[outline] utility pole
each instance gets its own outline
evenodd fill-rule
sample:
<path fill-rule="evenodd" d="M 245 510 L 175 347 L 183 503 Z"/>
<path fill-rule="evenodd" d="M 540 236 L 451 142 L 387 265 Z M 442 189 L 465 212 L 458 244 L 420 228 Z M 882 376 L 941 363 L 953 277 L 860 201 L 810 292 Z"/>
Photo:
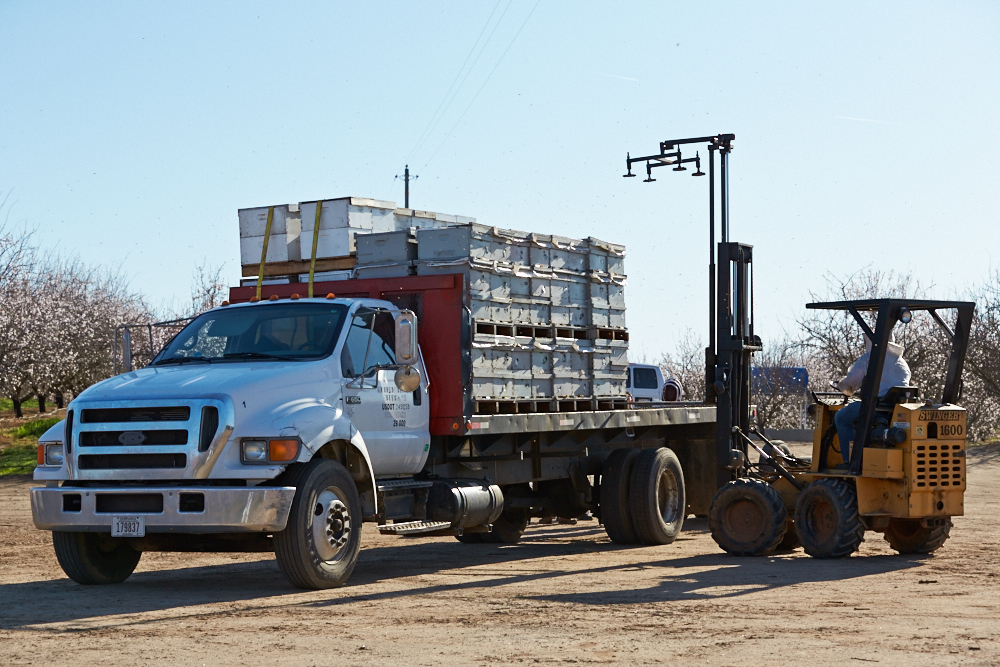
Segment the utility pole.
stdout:
<path fill-rule="evenodd" d="M 405 167 L 403 176 L 396 175 L 395 179 L 404 179 L 404 208 L 408 209 L 410 208 L 409 201 L 409 184 L 410 180 L 416 180 L 419 176 L 415 175 L 411 177 L 409 171 L 407 164 Z"/>

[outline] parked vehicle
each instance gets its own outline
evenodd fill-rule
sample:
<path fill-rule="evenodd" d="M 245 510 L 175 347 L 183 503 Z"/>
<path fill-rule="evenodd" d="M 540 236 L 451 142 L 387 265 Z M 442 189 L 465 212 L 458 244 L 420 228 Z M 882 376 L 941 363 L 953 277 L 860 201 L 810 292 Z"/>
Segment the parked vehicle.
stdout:
<path fill-rule="evenodd" d="M 495 296 L 518 275 L 496 267 L 453 267 L 450 273 L 428 260 L 429 275 L 402 275 L 310 283 L 308 291 L 324 297 L 307 299 L 304 282 L 233 287 L 228 302 L 195 318 L 145 367 L 102 381 L 83 392 L 68 406 L 67 419 L 43 435 L 35 478 L 46 485 L 30 490 L 35 526 L 52 532 L 57 558 L 69 577 L 85 585 L 121 582 L 131 574 L 144 551 L 274 551 L 283 574 L 298 588 L 326 588 L 346 582 L 358 560 L 362 522 L 374 522 L 384 534 L 454 536 L 461 542 L 518 542 L 531 516 L 577 517 L 589 511 L 600 519 L 612 541 L 624 544 L 667 544 L 677 536 L 687 513 L 705 514 L 716 488 L 714 405 L 628 406 L 624 386 L 624 309 L 607 296 L 616 278 L 576 280 L 571 267 L 537 279 L 552 285 L 552 298 Z M 573 290 L 594 284 L 586 320 L 520 322 L 533 312 L 576 318 Z M 574 262 L 572 245 L 549 239 L 549 257 Z M 489 243 L 542 247 L 539 238 L 512 236 Z M 499 288 L 477 290 L 496 273 Z"/>
<path fill-rule="evenodd" d="M 664 379 L 661 368 L 655 365 L 630 363 L 626 383 L 626 390 L 634 402 L 671 402 L 682 401 L 684 397 L 683 389 L 679 381 L 674 378 Z"/>

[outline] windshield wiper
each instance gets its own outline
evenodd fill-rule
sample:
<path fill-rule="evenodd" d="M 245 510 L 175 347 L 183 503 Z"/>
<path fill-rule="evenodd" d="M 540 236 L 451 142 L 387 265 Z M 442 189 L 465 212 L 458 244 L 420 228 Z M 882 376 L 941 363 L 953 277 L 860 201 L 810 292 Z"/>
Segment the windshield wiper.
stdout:
<path fill-rule="evenodd" d="M 157 366 L 171 364 L 182 364 L 192 362 L 211 363 L 210 359 L 203 357 L 172 357 L 164 359 L 155 362 L 151 365 Z"/>
<path fill-rule="evenodd" d="M 250 351 L 245 352 L 237 352 L 227 353 L 222 355 L 222 359 L 259 359 L 282 360 L 291 360 L 291 358 L 286 356 L 269 354 Z"/>

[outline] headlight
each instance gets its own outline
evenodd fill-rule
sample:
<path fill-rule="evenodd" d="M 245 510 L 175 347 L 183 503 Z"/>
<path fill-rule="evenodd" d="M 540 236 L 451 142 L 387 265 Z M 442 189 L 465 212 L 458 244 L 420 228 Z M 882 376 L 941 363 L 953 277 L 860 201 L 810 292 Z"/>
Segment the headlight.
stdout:
<path fill-rule="evenodd" d="M 241 457 L 243 462 L 249 464 L 286 463 L 294 461 L 298 455 L 301 442 L 297 439 L 278 438 L 266 440 L 262 439 L 250 439 L 242 441 L 241 450 Z"/>
<path fill-rule="evenodd" d="M 267 462 L 267 442 L 263 440 L 247 440 L 242 443 L 242 457 L 244 462 L 255 463 Z"/>
<path fill-rule="evenodd" d="M 62 444 L 40 444 L 39 449 L 44 451 L 44 453 L 40 452 L 39 463 L 41 465 L 58 467 L 63 465 L 64 459 L 64 452 Z"/>

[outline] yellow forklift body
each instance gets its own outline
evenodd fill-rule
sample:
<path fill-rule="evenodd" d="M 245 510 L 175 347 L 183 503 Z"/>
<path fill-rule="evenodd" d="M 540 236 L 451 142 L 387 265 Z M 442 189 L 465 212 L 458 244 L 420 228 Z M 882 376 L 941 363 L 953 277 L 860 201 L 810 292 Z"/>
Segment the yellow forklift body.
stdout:
<path fill-rule="evenodd" d="M 901 444 L 884 447 L 866 447 L 863 453 L 862 476 L 855 477 L 860 515 L 868 516 L 881 515 L 902 518 L 926 518 L 964 515 L 964 492 L 966 488 L 966 409 L 953 405 L 935 405 L 922 402 L 896 404 L 893 412 L 891 426 L 905 431 L 906 438 Z M 801 475 L 803 479 L 811 481 L 823 477 L 853 477 L 846 471 L 833 470 L 835 466 L 843 461 L 838 437 L 834 436 L 832 445 L 828 448 L 826 460 L 821 467 L 822 438 L 832 424 L 834 413 L 843 406 L 818 404 L 813 447 L 813 463 L 809 473 Z M 780 490 L 789 507 L 794 495 L 792 486 L 787 483 L 788 488 Z"/>

